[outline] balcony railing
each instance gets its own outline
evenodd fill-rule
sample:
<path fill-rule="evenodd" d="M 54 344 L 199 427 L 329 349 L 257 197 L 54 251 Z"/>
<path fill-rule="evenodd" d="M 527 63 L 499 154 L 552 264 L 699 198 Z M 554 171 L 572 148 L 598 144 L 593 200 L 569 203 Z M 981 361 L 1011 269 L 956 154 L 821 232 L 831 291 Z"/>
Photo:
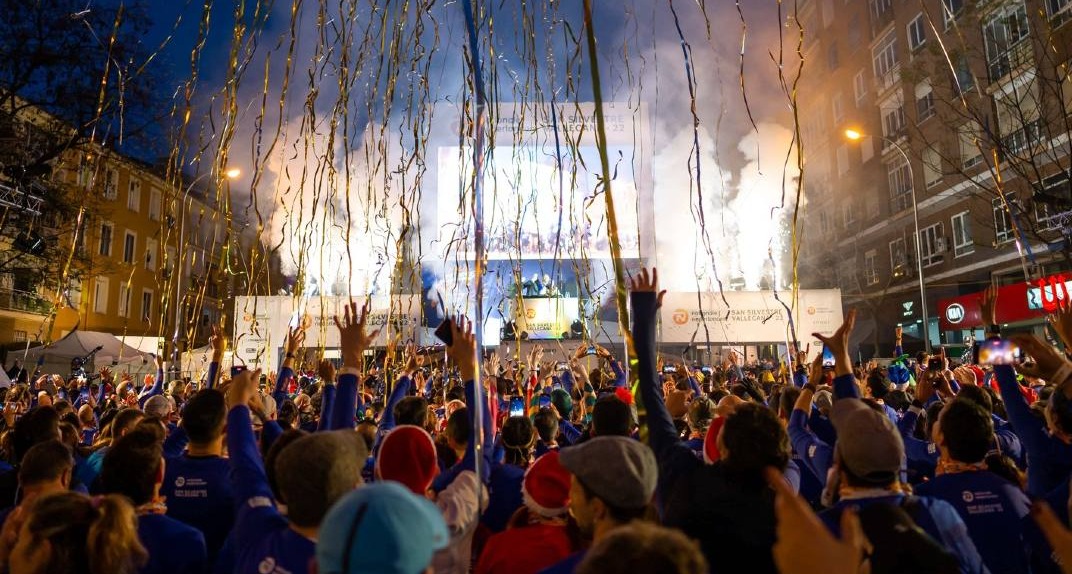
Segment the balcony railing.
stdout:
<path fill-rule="evenodd" d="M 1025 124 L 1019 129 L 1001 138 L 1002 148 L 1003 155 L 1018 155 L 1022 153 L 1030 151 L 1031 148 L 1042 142 L 1042 129 L 1041 122 L 1037 120 Z"/>
<path fill-rule="evenodd" d="M 988 63 L 988 71 L 991 84 L 998 82 L 1008 75 L 1014 70 L 1033 62 L 1033 52 L 1031 42 L 1025 39 L 1009 48 Z"/>
<path fill-rule="evenodd" d="M 49 302 L 33 293 L 14 289 L 0 289 L 0 310 L 19 311 L 38 314 L 46 314 L 50 311 L 52 306 Z"/>

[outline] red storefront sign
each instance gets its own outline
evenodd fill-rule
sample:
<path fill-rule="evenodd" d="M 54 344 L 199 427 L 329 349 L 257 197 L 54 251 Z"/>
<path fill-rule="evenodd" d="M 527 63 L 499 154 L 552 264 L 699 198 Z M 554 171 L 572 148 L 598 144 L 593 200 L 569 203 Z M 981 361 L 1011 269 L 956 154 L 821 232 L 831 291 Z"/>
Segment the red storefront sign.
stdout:
<path fill-rule="evenodd" d="M 1059 301 L 1071 301 L 1072 287 L 1072 278 L 1061 274 L 1048 277 L 1029 283 L 1018 283 L 998 288 L 996 320 L 999 325 L 1041 318 L 1056 309 Z M 942 331 L 973 329 L 985 327 L 980 308 L 983 292 L 938 300 L 939 326 Z"/>

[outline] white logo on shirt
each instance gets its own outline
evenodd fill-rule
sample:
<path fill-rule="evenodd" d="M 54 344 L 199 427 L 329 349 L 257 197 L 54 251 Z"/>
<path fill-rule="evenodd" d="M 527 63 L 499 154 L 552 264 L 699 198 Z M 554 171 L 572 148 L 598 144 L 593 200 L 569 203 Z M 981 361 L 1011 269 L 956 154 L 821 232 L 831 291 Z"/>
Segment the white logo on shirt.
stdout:
<path fill-rule="evenodd" d="M 175 486 L 178 488 L 182 488 L 185 484 L 185 478 L 181 476 L 178 476 L 175 481 Z"/>
<path fill-rule="evenodd" d="M 970 491 L 962 491 L 962 500 L 967 503 L 970 503 L 974 501 L 974 493 Z"/>
<path fill-rule="evenodd" d="M 258 569 L 259 574 L 270 574 L 275 568 L 275 560 L 271 557 L 267 557 L 259 564 Z"/>

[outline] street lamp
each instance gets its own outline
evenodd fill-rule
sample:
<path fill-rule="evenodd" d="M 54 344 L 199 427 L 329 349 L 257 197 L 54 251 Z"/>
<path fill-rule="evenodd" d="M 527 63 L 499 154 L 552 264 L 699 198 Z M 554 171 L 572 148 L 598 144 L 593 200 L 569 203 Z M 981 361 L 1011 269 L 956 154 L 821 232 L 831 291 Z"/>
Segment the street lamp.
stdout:
<path fill-rule="evenodd" d="M 921 299 L 921 310 L 923 325 L 923 336 L 925 351 L 929 354 L 931 350 L 929 334 L 929 323 L 926 294 L 922 263 L 921 240 L 918 213 L 918 207 L 916 198 L 914 172 L 911 161 L 904 149 L 894 141 L 884 136 L 876 136 L 896 149 L 904 159 L 909 171 L 911 200 L 915 233 L 915 242 L 916 260 L 919 288 Z M 847 129 L 843 132 L 846 138 L 852 141 L 858 141 L 865 137 L 863 133 L 854 129 Z"/>
<path fill-rule="evenodd" d="M 176 289 L 175 310 L 175 322 L 173 336 L 173 363 L 181 368 L 181 354 L 179 346 L 182 315 L 182 294 L 183 290 L 182 275 L 182 267 L 177 260 L 175 266 Z M 178 238 L 177 254 L 182 252 L 181 246 L 185 233 L 186 207 L 190 191 L 203 179 L 214 172 L 209 171 L 192 180 L 186 187 L 179 207 L 180 227 Z M 222 173 L 229 180 L 234 180 L 241 176 L 241 170 L 233 166 Z M 176 256 L 181 259 L 181 254 Z"/>

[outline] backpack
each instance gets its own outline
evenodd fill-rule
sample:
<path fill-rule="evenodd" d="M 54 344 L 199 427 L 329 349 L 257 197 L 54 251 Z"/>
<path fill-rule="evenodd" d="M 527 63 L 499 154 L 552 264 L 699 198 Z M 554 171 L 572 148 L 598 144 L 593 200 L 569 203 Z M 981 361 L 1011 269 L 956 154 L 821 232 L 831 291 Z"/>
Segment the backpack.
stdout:
<path fill-rule="evenodd" d="M 914 574 L 920 572 L 939 574 L 960 574 L 960 564 L 958 558 L 918 526 L 915 519 L 923 509 L 918 497 L 905 496 L 899 505 L 886 502 L 877 502 L 860 507 L 858 514 L 863 531 L 872 548 L 868 557 L 871 574 Z M 836 514 L 835 520 L 840 521 L 840 513 Z"/>

